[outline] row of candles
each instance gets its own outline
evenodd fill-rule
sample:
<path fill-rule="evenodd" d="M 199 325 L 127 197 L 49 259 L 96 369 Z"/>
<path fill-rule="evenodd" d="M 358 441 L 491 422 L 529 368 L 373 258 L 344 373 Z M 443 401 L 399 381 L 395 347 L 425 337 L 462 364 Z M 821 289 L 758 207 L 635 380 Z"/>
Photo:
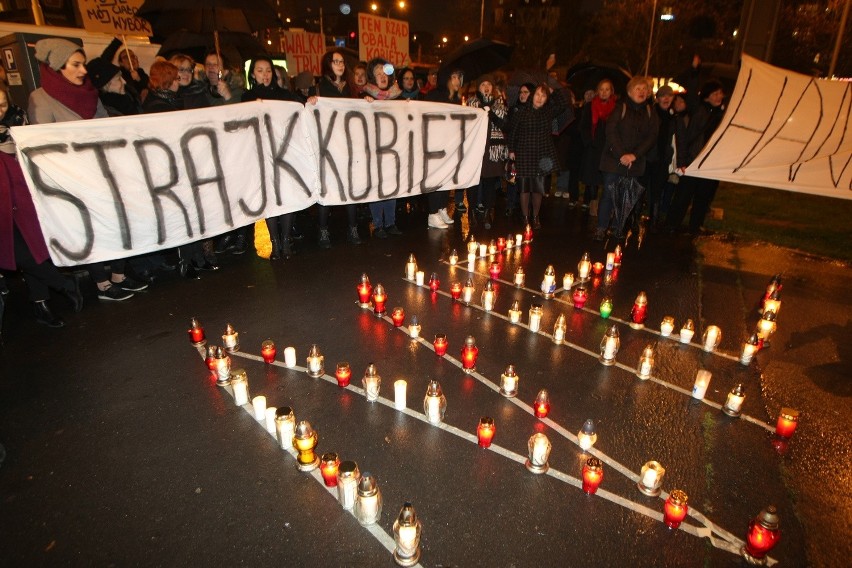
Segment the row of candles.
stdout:
<path fill-rule="evenodd" d="M 318 457 L 315 451 L 319 437 L 307 420 L 296 422 L 292 407 L 267 407 L 265 396 L 255 396 L 251 401 L 256 420 L 264 421 L 268 431 L 275 434 L 283 449 L 297 451 L 297 466 L 302 471 L 311 471 L 319 467 L 325 486 L 338 488 L 338 498 L 342 506 L 353 513 L 361 524 L 368 525 L 377 522 L 381 514 L 382 498 L 376 479 L 366 471 L 362 476 L 355 461 L 341 461 L 336 453 L 330 452 Z M 395 559 L 401 566 L 410 566 L 419 562 L 420 550 L 419 545 L 421 526 L 412 505 L 406 502 L 394 524 Z M 744 557 L 752 563 L 762 563 L 780 535 L 775 507 L 768 507 L 750 523 L 747 542 L 742 551 Z M 544 433 L 535 433 L 528 440 L 527 470 L 537 474 L 547 473 L 552 445 Z M 437 425 L 443 422 L 447 406 L 447 400 L 438 381 L 432 380 L 428 385 L 423 404 L 426 420 Z M 663 504 L 663 520 L 668 527 L 677 529 L 688 513 L 688 496 L 681 490 L 673 490 Z M 637 486 L 644 495 L 654 496 L 660 495 L 665 468 L 656 461 L 649 461 L 642 468 Z M 603 465 L 599 459 L 593 457 L 586 460 L 581 471 L 583 492 L 594 495 L 603 479 Z M 228 375 L 236 406 L 243 406 L 249 403 L 248 379 L 245 370 L 237 369 Z M 375 365 L 370 363 L 362 380 L 367 400 L 378 400 L 381 378 Z M 477 439 L 479 447 L 490 448 L 496 431 L 495 421 L 487 416 L 481 418 L 477 427 Z M 516 396 L 519 379 L 514 366 L 510 364 L 501 377 L 500 393 L 508 397 Z M 315 378 L 324 374 L 324 359 L 317 346 L 313 344 L 307 358 L 307 374 Z M 584 452 L 590 449 L 597 440 L 594 421 L 588 418 L 578 433 L 578 443 Z M 469 336 L 462 351 L 463 368 L 470 372 L 475 368 L 477 350 L 473 337 Z M 537 395 L 533 408 L 536 417 L 544 419 L 550 411 L 548 392 L 543 388 Z M 335 375 L 339 386 L 348 386 L 351 376 L 349 363 L 338 363 Z M 400 410 L 405 408 L 406 381 L 395 381 L 395 407 Z M 268 363 L 274 362 L 275 348 L 271 339 L 262 343 L 262 357 Z M 193 329 L 201 329 L 195 318 Z M 776 521 L 767 525 L 767 517 Z"/>

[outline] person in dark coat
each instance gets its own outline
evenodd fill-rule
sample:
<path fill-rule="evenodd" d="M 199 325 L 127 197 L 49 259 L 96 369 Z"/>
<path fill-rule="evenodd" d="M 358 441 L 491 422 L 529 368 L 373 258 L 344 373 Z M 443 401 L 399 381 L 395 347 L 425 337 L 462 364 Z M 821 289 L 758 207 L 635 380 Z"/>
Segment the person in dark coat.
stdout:
<path fill-rule="evenodd" d="M 464 82 L 464 73 L 460 70 L 452 70 L 445 85 L 429 89 L 421 99 L 427 101 L 458 105 L 463 104 L 460 92 Z M 429 215 L 439 215 L 444 225 L 453 224 L 453 219 L 446 212 L 446 206 L 445 197 L 439 192 L 434 192 L 429 194 L 427 198 Z M 454 194 L 455 212 L 464 213 L 467 209 L 464 203 L 465 190 L 455 189 Z M 438 217 L 431 217 L 434 222 L 434 228 L 447 228 L 436 222 Z M 437 80 L 437 71 L 435 76 Z M 473 207 L 474 203 L 469 205 Z"/>
<path fill-rule="evenodd" d="M 521 193 L 520 202 L 524 223 L 530 223 L 530 200 L 532 200 L 532 224 L 535 229 L 541 226 L 539 215 L 541 203 L 545 192 L 545 177 L 558 169 L 558 161 L 552 135 L 553 120 L 566 108 L 569 100 L 564 89 L 551 92 L 550 86 L 542 82 L 534 90 L 529 106 L 522 107 L 511 117 L 509 127 L 509 142 L 510 158 L 514 158 Z"/>
<path fill-rule="evenodd" d="M 674 98 L 674 91 L 669 85 L 662 85 L 655 94 L 656 102 L 653 107 L 657 115 L 659 123 L 657 143 L 647 157 L 646 173 L 644 177 L 644 184 L 647 189 L 646 195 L 648 204 L 649 218 L 652 227 L 656 226 L 661 219 L 660 210 L 667 211 L 668 203 L 662 205 L 662 197 L 669 173 L 669 167 L 673 154 L 672 145 L 675 111 L 672 105 Z"/>
<path fill-rule="evenodd" d="M 120 67 L 122 77 L 127 85 L 128 89 L 138 100 L 142 100 L 146 94 L 148 86 L 149 78 L 145 71 L 139 67 L 139 60 L 133 50 L 123 49 L 122 41 L 118 38 L 114 38 L 112 41 L 102 53 L 101 58 L 107 62 L 112 63 L 117 51 L 118 53 L 118 64 Z"/>
<path fill-rule="evenodd" d="M 650 89 L 647 77 L 635 76 L 627 84 L 627 99 L 617 105 L 607 120 L 605 149 L 601 157 L 600 166 L 604 182 L 604 192 L 601 198 L 598 215 L 598 225 L 594 239 L 602 241 L 611 222 L 611 214 L 615 213 L 616 219 L 626 219 L 631 212 L 616 210 L 624 206 L 622 195 L 624 179 L 639 179 L 644 175 L 647 155 L 657 144 L 658 122 L 656 114 L 647 103 Z M 613 227 L 616 239 L 621 239 L 624 227 L 618 224 Z"/>
<path fill-rule="evenodd" d="M 723 103 L 725 94 L 722 84 L 717 81 L 709 81 L 702 86 L 699 95 L 702 102 L 695 110 L 689 109 L 689 121 L 678 121 L 676 133 L 677 155 L 677 166 L 681 173 L 692 163 L 721 123 L 725 110 Z M 718 187 L 718 180 L 706 179 L 686 175 L 681 177 L 666 221 L 669 229 L 673 231 L 679 228 L 691 203 L 692 207 L 688 227 L 689 233 L 696 235 L 700 232 Z"/>
<path fill-rule="evenodd" d="M 110 116 L 121 116 L 136 115 L 142 113 L 141 102 L 135 92 L 128 89 L 120 68 L 102 58 L 93 58 L 86 65 L 92 83 L 98 90 L 100 100 Z"/>
<path fill-rule="evenodd" d="M 414 70 L 408 67 L 404 67 L 398 71 L 398 81 L 402 91 L 401 98 L 408 100 L 417 100 L 421 98 L 420 91 L 418 87 L 415 75 Z"/>
<path fill-rule="evenodd" d="M 606 141 L 606 122 L 616 105 L 617 97 L 615 96 L 613 83 L 607 78 L 598 83 L 595 96 L 584 106 L 580 119 L 579 130 L 583 145 L 583 151 L 581 179 L 585 187 L 583 209 L 592 209 L 591 214 L 597 216 L 597 203 L 599 192 L 599 188 L 603 183 L 600 167 L 600 161 Z"/>
<path fill-rule="evenodd" d="M 508 138 L 512 115 L 517 113 L 520 108 L 531 104 L 531 96 L 535 89 L 535 84 L 531 83 L 524 83 L 519 87 L 517 100 L 511 107 L 509 111 L 509 115 L 505 123 L 505 130 Z M 506 173 L 507 181 L 506 201 L 507 208 L 505 214 L 506 217 L 512 217 L 519 203 L 519 193 L 516 176 Z M 514 168 L 514 164 L 512 162 L 509 167 Z"/>
<path fill-rule="evenodd" d="M 77 313 L 83 308 L 83 299 L 75 281 L 62 275 L 50 259 L 33 201 L 15 154 L 15 147 L 8 131 L 8 126 L 21 126 L 27 123 L 26 115 L 23 110 L 9 103 L 8 92 L 0 90 L 0 156 L 0 269 L 11 270 L 20 269 L 24 275 L 36 320 L 41 324 L 51 327 L 64 327 L 64 321 L 53 313 L 47 302 L 50 298 L 50 289 L 57 291 L 68 298 Z"/>

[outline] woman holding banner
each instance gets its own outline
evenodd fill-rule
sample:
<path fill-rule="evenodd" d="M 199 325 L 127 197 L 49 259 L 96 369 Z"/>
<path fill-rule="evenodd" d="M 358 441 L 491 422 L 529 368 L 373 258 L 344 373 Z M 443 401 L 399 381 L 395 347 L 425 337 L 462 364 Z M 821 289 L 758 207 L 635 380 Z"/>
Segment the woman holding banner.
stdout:
<path fill-rule="evenodd" d="M 51 38 L 38 41 L 35 45 L 35 57 L 40 63 L 41 87 L 31 93 L 29 101 L 29 113 L 31 121 L 36 124 L 61 122 L 108 117 L 107 113 L 99 99 L 97 90 L 88 78 L 86 66 L 86 55 L 80 46 L 62 38 Z M 99 299 L 110 301 L 122 301 L 131 298 L 135 292 L 147 289 L 148 285 L 125 276 L 125 259 L 116 259 L 108 262 L 111 274 L 107 272 L 107 264 L 96 263 L 85 266 L 97 286 Z"/>
<path fill-rule="evenodd" d="M 445 86 L 441 88 L 432 88 L 423 98 L 428 101 L 459 105 L 463 104 L 460 93 L 464 80 L 463 70 L 452 70 Z M 443 192 L 432 192 L 427 195 L 428 211 L 427 228 L 447 229 L 454 221 L 446 209 L 447 199 Z M 454 195 L 455 210 L 461 213 L 467 210 L 464 204 L 465 189 L 455 189 Z"/>

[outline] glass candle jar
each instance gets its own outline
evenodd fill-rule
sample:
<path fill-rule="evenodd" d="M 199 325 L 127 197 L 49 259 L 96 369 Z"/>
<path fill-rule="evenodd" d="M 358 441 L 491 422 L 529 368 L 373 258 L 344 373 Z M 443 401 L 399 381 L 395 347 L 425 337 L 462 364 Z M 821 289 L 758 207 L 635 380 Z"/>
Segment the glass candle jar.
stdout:
<path fill-rule="evenodd" d="M 637 486 L 642 493 L 649 496 L 658 496 L 661 492 L 662 481 L 665 473 L 665 468 L 657 462 L 652 460 L 645 463 L 641 469 L 640 476 Z"/>
<path fill-rule="evenodd" d="M 537 304 L 533 304 L 529 311 L 529 325 L 530 331 L 534 332 L 538 332 L 540 329 L 543 312 L 542 306 Z"/>
<path fill-rule="evenodd" d="M 337 476 L 338 499 L 342 507 L 346 510 L 353 510 L 357 498 L 357 494 L 358 484 L 361 478 L 360 472 L 357 463 L 353 461 L 342 461 L 339 466 Z"/>
<path fill-rule="evenodd" d="M 268 339 L 262 342 L 261 347 L 261 355 L 265 363 L 270 364 L 274 362 L 277 351 L 276 347 L 273 341 Z"/>
<path fill-rule="evenodd" d="M 239 351 L 240 347 L 239 340 L 239 334 L 229 322 L 222 336 L 222 343 L 225 350 L 231 353 Z"/>
<path fill-rule="evenodd" d="M 506 397 L 513 397 L 517 396 L 519 379 L 514 366 L 510 364 L 506 368 L 501 377 L 500 393 Z"/>
<path fill-rule="evenodd" d="M 378 400 L 381 384 L 381 376 L 379 375 L 375 364 L 371 363 L 368 366 L 362 379 L 362 385 L 365 392 L 366 400 L 372 402 Z"/>
<path fill-rule="evenodd" d="M 552 447 L 546 435 L 542 433 L 536 433 L 529 438 L 528 443 L 528 458 L 525 465 L 530 472 L 537 474 L 541 474 L 546 473 L 549 468 L 548 459 Z"/>
<path fill-rule="evenodd" d="M 443 422 L 447 405 L 447 401 L 438 382 L 439 381 L 431 380 L 427 388 L 426 394 L 424 398 L 424 414 L 429 422 L 435 424 L 439 424 Z"/>
<path fill-rule="evenodd" d="M 434 350 L 437 356 L 442 357 L 445 355 L 448 347 L 448 342 L 446 334 L 436 334 L 434 338 L 433 345 Z"/>
<path fill-rule="evenodd" d="M 326 487 L 336 487 L 338 483 L 337 475 L 340 464 L 340 460 L 338 454 L 331 452 L 322 455 L 320 459 L 320 469 L 323 480 Z"/>
<path fill-rule="evenodd" d="M 416 565 L 419 561 L 421 553 L 420 547 L 421 531 L 421 524 L 411 503 L 405 502 L 392 528 L 395 546 L 393 553 L 394 561 L 400 566 L 408 567 Z"/>
<path fill-rule="evenodd" d="M 664 505 L 664 523 L 670 528 L 674 529 L 678 528 L 688 513 L 688 504 L 687 506 L 688 496 L 683 490 L 674 489 L 669 495 Z"/>
<path fill-rule="evenodd" d="M 196 317 L 192 317 L 190 327 L 188 331 L 189 341 L 196 346 L 201 346 L 206 344 L 206 339 L 204 330 L 199 321 Z"/>
<path fill-rule="evenodd" d="M 324 357 L 321 353 L 317 345 L 313 344 L 310 349 L 306 359 L 307 365 L 307 369 L 306 371 L 308 375 L 314 378 L 322 377 L 324 374 Z"/>
<path fill-rule="evenodd" d="M 354 514 L 359 523 L 363 526 L 368 526 L 377 523 L 381 515 L 382 507 L 382 497 L 375 478 L 368 472 L 364 472 L 358 484 L 357 497 L 354 509 Z"/>
<path fill-rule="evenodd" d="M 363 273 L 356 289 L 358 296 L 359 307 L 363 309 L 371 308 L 372 286 L 366 273 Z"/>
<path fill-rule="evenodd" d="M 584 465 L 582 471 L 582 488 L 585 493 L 589 495 L 595 494 L 603 478 L 603 471 L 602 462 L 597 458 L 592 457 L 587 460 Z"/>
<path fill-rule="evenodd" d="M 483 448 L 489 448 L 492 442 L 495 431 L 495 425 L 493 419 L 489 417 L 482 417 L 479 422 L 477 430 L 478 445 Z"/>

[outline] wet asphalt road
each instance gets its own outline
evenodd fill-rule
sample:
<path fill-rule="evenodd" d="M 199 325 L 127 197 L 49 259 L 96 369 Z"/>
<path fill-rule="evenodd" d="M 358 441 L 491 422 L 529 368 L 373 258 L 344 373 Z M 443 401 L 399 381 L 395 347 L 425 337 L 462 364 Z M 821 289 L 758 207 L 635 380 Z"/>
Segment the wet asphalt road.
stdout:
<path fill-rule="evenodd" d="M 412 501 L 423 524 L 422 566 L 739 566 L 743 562 L 729 550 L 761 508 L 775 503 L 781 516 L 782 539 L 770 555 L 784 566 L 842 566 L 851 552 L 847 524 L 852 515 L 850 418 L 852 305 L 849 268 L 768 245 L 745 245 L 718 237 L 648 236 L 640 251 L 630 245 L 611 289 L 615 318 L 625 320 L 640 289 L 649 295 L 647 331 L 572 308 L 563 295 L 544 301 L 543 332 L 550 334 L 559 312 L 568 316 L 568 347 L 502 318 L 515 299 L 526 313 L 536 293 L 499 284 L 495 314 L 456 303 L 402 279 L 406 255 L 414 252 L 422 270 L 438 273 L 443 293 L 469 273 L 441 262 L 454 247 L 462 254 L 466 222 L 446 231 L 425 230 L 425 215 L 417 210 L 399 216 L 405 236 L 353 246 L 342 243 L 342 227 L 334 227 L 335 246 L 329 251 L 317 250 L 310 216 L 298 219 L 308 236 L 298 257 L 274 264 L 255 256 L 223 257 L 221 270 L 189 283 L 166 274 L 148 292 L 120 305 L 99 305 L 91 287 L 85 311 L 75 316 L 60 297 L 52 303 L 70 324 L 63 331 L 40 328 L 13 298 L 7 310 L 0 361 L 0 440 L 8 454 L 0 470 L 0 553 L 9 565 L 102 565 L 271 564 L 393 566 L 392 555 L 309 474 L 303 474 L 250 414 L 235 406 L 229 392 L 216 386 L 185 333 L 191 316 L 198 316 L 214 344 L 229 321 L 240 333 L 243 353 L 258 356 L 263 339 L 296 349 L 300 366 L 313 342 L 323 351 L 329 375 L 337 361 L 350 361 L 356 386 L 368 363 L 375 362 L 382 377 L 381 395 L 393 402 L 393 381 L 408 380 L 408 408 L 420 414 L 428 379 L 439 380 L 449 403 L 445 430 L 302 372 L 234 355 L 234 366 L 247 370 L 251 395 L 264 394 L 272 406 L 293 406 L 297 420 L 308 419 L 319 434 L 318 452 L 334 451 L 377 477 L 385 503 L 379 526 L 387 536 L 403 502 Z M 547 265 L 573 273 L 584 250 L 603 262 L 604 247 L 587 239 L 585 215 L 549 197 L 543 228 L 529 247 L 502 256 L 501 279 L 510 280 L 517 266 L 525 268 L 528 288 L 536 288 Z M 474 377 L 356 304 L 355 286 L 362 271 L 388 289 L 388 305 L 419 316 L 425 339 L 446 332 L 455 360 L 466 336 L 473 334 L 480 349 Z M 683 489 L 700 517 L 686 519 L 692 529 L 672 531 L 657 519 L 664 501 L 641 495 L 630 478 L 651 458 L 666 466 L 664 490 Z M 772 273 L 784 273 L 783 304 L 773 342 L 748 369 L 735 361 L 741 341 L 757 320 L 757 304 Z M 598 439 L 594 449 L 604 461 L 603 489 L 618 497 L 587 496 L 573 484 L 587 456 L 571 440 L 588 417 L 596 420 Z M 714 374 L 705 399 L 719 405 L 737 382 L 747 390 L 744 412 L 755 420 L 732 419 L 676 389 L 690 390 L 699 367 Z M 551 475 L 531 475 L 522 464 L 529 436 L 543 431 L 552 443 Z M 769 432 L 782 405 L 802 411 L 799 429 L 781 456 Z M 654 333 L 664 315 L 696 322 L 696 340 L 687 347 Z M 604 367 L 594 356 L 609 322 L 621 332 L 620 366 Z M 521 378 L 517 404 L 491 389 L 508 362 L 515 365 Z M 468 438 L 482 415 L 495 419 L 497 451 L 483 450 Z M 657 345 L 655 381 L 641 381 L 631 372 L 648 342 Z M 704 354 L 696 341 L 710 323 L 722 328 L 720 354 Z M 550 422 L 536 419 L 526 409 L 540 388 L 550 391 Z M 490 239 L 519 229 L 500 216 L 494 229 L 472 228 L 477 237 Z M 487 276 L 487 261 L 475 265 L 476 305 Z M 597 309 L 605 284 L 592 289 L 587 308 Z M 713 541 L 695 535 L 706 526 L 715 527 Z M 13 280 L 12 295 L 23 296 L 23 286 Z"/>

